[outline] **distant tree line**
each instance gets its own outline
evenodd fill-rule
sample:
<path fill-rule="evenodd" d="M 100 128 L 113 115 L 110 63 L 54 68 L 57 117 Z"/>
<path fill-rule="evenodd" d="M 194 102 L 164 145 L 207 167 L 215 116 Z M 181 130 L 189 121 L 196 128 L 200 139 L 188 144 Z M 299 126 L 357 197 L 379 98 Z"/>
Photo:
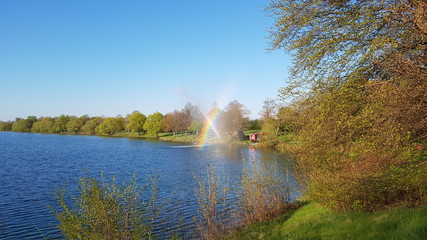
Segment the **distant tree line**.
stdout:
<path fill-rule="evenodd" d="M 151 114 L 147 116 L 137 110 L 129 114 L 124 117 L 120 115 L 113 117 L 100 117 L 102 116 L 91 117 L 87 115 L 79 116 L 61 115 L 57 117 L 43 117 L 29 116 L 26 118 L 16 118 L 15 121 L 0 121 L 0 131 L 28 132 L 39 133 L 59 133 L 96 135 L 110 135 L 122 133 L 134 133 L 140 135 L 146 135 L 158 137 L 160 132 L 169 132 L 174 135 L 182 133 L 189 133 L 198 135 L 203 126 L 207 123 L 206 118 L 198 106 L 187 103 L 182 110 L 176 110 L 164 115 L 158 112 Z M 223 111 L 219 110 L 216 106 L 210 111 L 219 111 L 217 126 L 223 133 L 231 136 L 236 132 L 240 130 L 254 129 L 259 128 L 256 120 L 249 120 L 248 116 L 249 112 L 244 105 L 234 101 L 227 105 Z"/>

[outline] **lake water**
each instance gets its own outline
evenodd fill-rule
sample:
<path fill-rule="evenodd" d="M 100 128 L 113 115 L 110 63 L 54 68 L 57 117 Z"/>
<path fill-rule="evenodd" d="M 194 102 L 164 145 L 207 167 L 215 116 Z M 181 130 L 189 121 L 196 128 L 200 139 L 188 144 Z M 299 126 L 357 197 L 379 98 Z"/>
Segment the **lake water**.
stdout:
<path fill-rule="evenodd" d="M 211 145 L 199 148 L 186 144 L 123 138 L 112 138 L 93 136 L 51 135 L 24 133 L 0 132 L 0 227 L 0 239 L 41 239 L 45 237 L 52 239 L 61 238 L 61 232 L 56 228 L 57 222 L 49 207 L 57 205 L 52 191 L 60 186 L 67 185 L 67 192 L 76 194 L 76 187 L 79 177 L 85 176 L 85 171 L 95 177 L 99 176 L 102 171 L 107 179 L 114 174 L 120 182 L 129 180 L 134 172 L 139 180 L 157 172 L 161 178 L 159 184 L 159 198 L 164 199 L 171 198 L 178 201 L 178 205 L 174 205 L 176 210 L 168 213 L 183 217 L 184 229 L 190 231 L 194 226 L 192 219 L 197 213 L 197 202 L 193 192 L 197 184 L 194 177 L 206 173 L 206 165 L 215 165 L 221 175 L 225 176 L 232 186 L 238 182 L 243 166 L 243 158 L 256 158 L 268 168 L 279 170 L 289 184 L 294 184 L 293 171 L 293 161 L 273 151 L 266 151 L 235 145 Z"/>

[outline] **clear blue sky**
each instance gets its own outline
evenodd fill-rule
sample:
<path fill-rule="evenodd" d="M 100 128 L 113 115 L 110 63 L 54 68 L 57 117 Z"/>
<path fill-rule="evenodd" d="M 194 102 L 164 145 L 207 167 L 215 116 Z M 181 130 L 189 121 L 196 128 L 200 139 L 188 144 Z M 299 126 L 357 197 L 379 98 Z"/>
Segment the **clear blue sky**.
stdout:
<path fill-rule="evenodd" d="M 236 100 L 245 105 L 251 112 L 251 118 L 257 118 L 265 99 L 277 97 L 277 90 L 284 86 L 290 61 L 283 51 L 268 52 L 268 29 L 274 21 L 263 10 L 269 1 L 251 0 L 222 0 L 212 1 L 190 0 L 139 1 L 49 0 L 38 1 L 28 0 L 1 0 L 0 8 L 0 120 L 12 120 L 16 117 L 72 115 L 108 116 L 125 115 L 137 109 L 147 115 L 157 111 L 164 114 L 183 107 L 189 100 L 206 110 L 216 101 L 222 108 L 231 101 Z"/>

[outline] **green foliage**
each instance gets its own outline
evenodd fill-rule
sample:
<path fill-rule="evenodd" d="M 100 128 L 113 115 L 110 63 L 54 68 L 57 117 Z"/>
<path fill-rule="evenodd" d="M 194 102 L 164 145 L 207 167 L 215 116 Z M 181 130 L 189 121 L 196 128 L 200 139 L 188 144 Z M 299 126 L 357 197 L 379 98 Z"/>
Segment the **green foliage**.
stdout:
<path fill-rule="evenodd" d="M 155 135 L 157 139 L 158 138 L 158 134 L 162 129 L 163 120 L 163 116 L 161 113 L 157 112 L 148 116 L 146 121 L 144 124 L 144 130 L 146 130 L 149 135 Z"/>
<path fill-rule="evenodd" d="M 261 113 L 262 117 L 262 130 L 264 133 L 262 141 L 272 141 L 277 140 L 280 134 L 284 134 L 296 130 L 297 122 L 296 114 L 296 110 L 294 107 L 290 106 L 285 107 L 281 105 L 275 101 L 270 99 L 264 101 L 263 109 Z"/>
<path fill-rule="evenodd" d="M 54 123 L 54 131 L 58 133 L 62 133 L 67 132 L 67 124 L 70 120 L 70 116 L 66 115 L 60 115 L 59 117 L 55 118 Z"/>
<path fill-rule="evenodd" d="M 279 129 L 278 122 L 276 119 L 272 118 L 267 118 L 269 119 L 264 119 L 262 125 L 262 132 L 266 133 L 263 136 L 262 141 L 264 141 L 275 140 L 277 137 Z"/>
<path fill-rule="evenodd" d="M 122 123 L 116 118 L 109 117 L 111 118 L 105 118 L 103 122 L 99 124 L 96 128 L 96 132 L 99 134 L 106 135 L 111 135 L 118 132 L 122 131 L 123 129 Z"/>
<path fill-rule="evenodd" d="M 155 239 L 154 230 L 155 224 L 158 219 L 161 206 L 157 201 L 157 187 L 158 177 L 152 178 L 150 183 L 142 187 L 138 186 L 135 174 L 128 184 L 118 184 L 113 176 L 110 182 L 106 182 L 101 174 L 101 182 L 90 176 L 84 177 L 80 179 L 79 196 L 74 196 L 74 208 L 68 203 L 64 188 L 57 192 L 56 196 L 61 209 L 53 211 L 59 222 L 59 227 L 61 231 L 67 239 Z M 151 196 L 149 200 L 142 199 L 145 191 L 150 191 Z"/>
<path fill-rule="evenodd" d="M 11 121 L 6 122 L 0 121 L 0 131 L 11 131 L 12 129 L 13 122 Z"/>
<path fill-rule="evenodd" d="M 273 0 L 268 10 L 277 20 L 271 36 L 273 49 L 284 48 L 293 52 L 295 63 L 291 79 L 286 88 L 281 91 L 283 98 L 288 94 L 302 94 L 293 104 L 296 113 L 287 129 L 295 131 L 295 144 L 287 146 L 298 159 L 299 180 L 306 189 L 307 197 L 338 210 L 372 210 L 392 205 L 427 203 L 425 174 L 427 158 L 422 154 L 418 156 L 415 145 L 427 137 L 427 122 L 425 118 L 427 110 L 426 94 L 427 90 L 427 58 L 425 42 L 427 38 L 427 2 L 419 0 L 407 1 L 323 1 L 307 0 L 299 1 Z M 274 122 L 267 122 L 266 127 L 270 133 L 274 127 Z"/>
<path fill-rule="evenodd" d="M 31 130 L 32 127 L 35 122 L 37 122 L 37 117 L 35 116 L 28 116 L 26 120 L 27 120 L 28 128 L 29 129 Z"/>
<path fill-rule="evenodd" d="M 293 153 L 298 157 L 298 169 L 301 174 L 300 181 L 306 188 L 306 195 L 312 199 L 338 210 L 374 210 L 387 205 L 423 203 L 427 201 L 426 195 L 427 177 L 422 171 L 426 171 L 426 157 L 419 157 L 418 161 L 414 161 L 416 153 L 415 146 L 411 144 L 407 134 L 412 128 L 406 128 L 398 121 L 387 114 L 389 106 L 385 100 L 379 101 L 377 95 L 382 94 L 373 89 L 370 93 L 366 89 L 370 86 L 370 82 L 357 81 L 352 83 L 346 83 L 341 88 L 337 88 L 318 95 L 315 99 L 310 99 L 311 102 L 301 114 L 301 129 L 295 138 L 300 144 L 291 146 Z"/>
<path fill-rule="evenodd" d="M 116 118 L 120 126 L 120 131 L 125 130 L 127 124 L 126 122 L 127 120 L 123 117 L 121 115 L 117 115 L 119 116 L 116 116 Z"/>
<path fill-rule="evenodd" d="M 70 117 L 70 120 L 67 122 L 66 127 L 67 131 L 71 133 L 76 133 L 80 132 L 81 128 L 83 125 L 83 124 L 82 120 L 76 117 Z"/>
<path fill-rule="evenodd" d="M 53 133 L 54 131 L 54 121 L 52 118 L 48 117 L 46 117 L 38 119 L 38 121 L 34 123 L 31 130 L 32 132 L 43 133 Z"/>
<path fill-rule="evenodd" d="M 227 236 L 223 239 L 292 239 L 296 240 L 301 239 L 368 239 L 389 240 L 412 239 L 423 239 L 427 238 L 427 206 L 415 208 L 403 208 L 391 209 L 370 213 L 336 213 L 315 203 L 310 203 L 300 208 L 293 212 L 288 213 L 270 221 L 265 222 L 253 225 L 235 234 Z"/>
<path fill-rule="evenodd" d="M 197 135 L 187 132 L 188 133 L 184 133 L 177 135 L 173 136 L 175 135 L 168 133 L 159 134 L 159 139 L 166 141 L 180 142 L 191 143 L 196 142 L 197 140 Z"/>
<path fill-rule="evenodd" d="M 201 130 L 202 126 L 203 123 L 201 121 L 193 120 L 190 125 L 189 128 L 190 131 L 194 133 L 196 133 L 196 135 L 198 135 L 200 130 Z"/>
<path fill-rule="evenodd" d="M 20 119 L 16 121 L 15 121 L 12 126 L 11 130 L 17 132 L 30 132 L 29 124 L 27 120 L 25 119 Z"/>
<path fill-rule="evenodd" d="M 79 119 L 82 125 L 85 125 L 88 120 L 89 122 L 90 118 L 88 115 L 84 115 L 80 117 L 79 118 Z"/>
<path fill-rule="evenodd" d="M 96 128 L 102 123 L 103 119 L 99 117 L 96 117 L 89 120 L 81 127 L 81 131 L 85 133 L 93 134 L 96 133 Z"/>
<path fill-rule="evenodd" d="M 143 114 L 137 111 L 135 111 L 128 117 L 129 121 L 128 124 L 126 126 L 126 130 L 133 132 L 138 132 L 136 133 L 141 134 L 144 130 L 144 128 L 143 127 L 146 120 L 146 116 Z"/>
<path fill-rule="evenodd" d="M 249 120 L 248 125 L 248 130 L 257 130 L 261 129 L 261 127 L 258 119 L 252 119 L 254 120 Z"/>
<path fill-rule="evenodd" d="M 273 0 L 267 10 L 277 21 L 271 33 L 272 49 L 283 48 L 294 53 L 293 81 L 281 93 L 286 94 L 290 90 L 298 90 L 298 87 L 311 86 L 317 89 L 324 89 L 337 84 L 343 81 L 343 77 L 351 75 L 359 69 L 370 66 L 383 56 L 388 56 L 404 48 L 413 52 L 419 51 L 416 47 L 421 47 L 426 33 L 426 23 L 416 19 L 424 19 L 425 5 L 421 0 L 408 1 L 404 0 L 400 1 L 393 0 L 377 1 L 328 1 L 306 0 L 301 1 Z M 294 94 L 299 91 L 290 91 Z"/>

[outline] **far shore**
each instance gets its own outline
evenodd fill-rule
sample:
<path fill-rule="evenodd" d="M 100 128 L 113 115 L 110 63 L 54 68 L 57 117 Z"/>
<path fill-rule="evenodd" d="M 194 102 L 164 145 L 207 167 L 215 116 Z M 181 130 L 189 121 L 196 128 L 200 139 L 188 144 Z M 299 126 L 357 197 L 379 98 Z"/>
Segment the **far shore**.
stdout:
<path fill-rule="evenodd" d="M 159 133 L 159 137 L 148 135 L 129 132 L 125 132 L 117 133 L 109 135 L 96 134 L 86 133 L 76 133 L 65 132 L 61 133 L 35 133 L 38 134 L 47 134 L 66 135 L 89 136 L 107 137 L 126 138 L 136 138 L 150 140 L 157 140 L 169 142 L 175 142 L 198 145 L 199 136 L 195 134 L 187 133 L 178 133 L 174 135 L 173 133 Z M 202 145 L 215 144 L 235 144 L 254 147 L 258 146 L 258 142 L 242 141 L 236 140 L 229 137 L 221 139 L 208 140 Z M 247 132 L 251 133 L 255 131 L 252 130 Z M 245 136 L 249 134 L 245 132 Z M 24 132 L 27 133 L 34 133 L 32 132 Z"/>

